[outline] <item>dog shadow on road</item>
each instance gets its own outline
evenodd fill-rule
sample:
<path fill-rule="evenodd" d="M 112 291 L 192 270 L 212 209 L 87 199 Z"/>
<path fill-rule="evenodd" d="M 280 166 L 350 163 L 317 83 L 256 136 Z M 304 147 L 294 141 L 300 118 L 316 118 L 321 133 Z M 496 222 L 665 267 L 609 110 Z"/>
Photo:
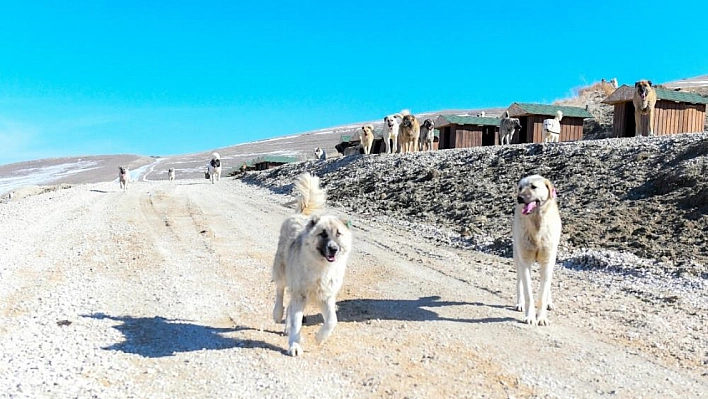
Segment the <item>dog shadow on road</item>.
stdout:
<path fill-rule="evenodd" d="M 234 348 L 261 348 L 268 349 L 278 352 L 283 352 L 282 348 L 277 347 L 263 341 L 233 338 L 222 335 L 230 333 L 255 329 L 248 327 L 237 326 L 229 328 L 220 328 L 200 325 L 179 320 L 169 319 L 157 316 L 150 317 L 112 316 L 100 313 L 95 313 L 84 317 L 102 320 L 106 319 L 121 322 L 113 327 L 124 335 L 125 340 L 121 342 L 103 348 L 103 349 L 135 354 L 148 358 L 156 358 L 172 356 L 178 353 L 206 350 L 218 350 Z"/>
<path fill-rule="evenodd" d="M 508 307 L 500 305 L 490 305 L 479 302 L 468 302 L 440 301 L 440 296 L 427 296 L 415 300 L 395 299 L 355 299 L 345 300 L 337 303 L 338 307 L 337 315 L 340 322 L 358 322 L 377 319 L 382 320 L 425 321 L 448 321 L 472 323 L 489 323 L 512 322 L 517 320 L 511 317 L 493 317 L 474 319 L 451 318 L 442 316 L 429 308 L 438 308 L 450 306 L 473 306 L 478 307 L 482 306 L 503 309 Z"/>

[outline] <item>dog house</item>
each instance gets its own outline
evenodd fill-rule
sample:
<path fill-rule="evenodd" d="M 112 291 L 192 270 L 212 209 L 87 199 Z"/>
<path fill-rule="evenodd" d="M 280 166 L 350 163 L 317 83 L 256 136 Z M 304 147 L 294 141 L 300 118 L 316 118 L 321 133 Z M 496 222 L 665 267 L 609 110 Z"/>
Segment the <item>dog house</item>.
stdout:
<path fill-rule="evenodd" d="M 708 98 L 696 93 L 677 91 L 655 87 L 657 98 L 654 115 L 654 135 L 665 135 L 681 133 L 704 132 L 705 115 Z M 622 85 L 602 102 L 614 106 L 613 127 L 613 137 L 635 137 L 635 124 L 633 99 L 634 91 L 634 86 Z M 641 120 L 642 128 L 640 133 L 645 137 L 648 133 L 648 115 L 642 115 Z"/>
<path fill-rule="evenodd" d="M 283 156 L 264 156 L 255 159 L 249 162 L 255 170 L 265 170 L 280 166 L 289 163 L 297 162 L 299 160 L 295 157 Z"/>
<path fill-rule="evenodd" d="M 439 116 L 435 122 L 435 126 L 438 131 L 439 137 L 438 149 L 466 148 L 478 146 L 487 146 L 499 144 L 499 129 L 500 119 L 490 117 L 458 116 L 448 115 L 446 116 Z"/>
<path fill-rule="evenodd" d="M 584 119 L 593 118 L 593 115 L 583 108 L 577 107 L 522 103 L 513 103 L 508 109 L 510 117 L 516 118 L 520 118 L 521 127 L 520 132 L 515 132 L 512 140 L 512 144 L 528 143 L 539 143 L 543 142 L 543 120 L 556 117 L 557 110 L 563 112 L 563 117 L 560 123 L 561 127 L 559 141 L 571 141 L 582 140 L 583 136 L 583 125 Z"/>

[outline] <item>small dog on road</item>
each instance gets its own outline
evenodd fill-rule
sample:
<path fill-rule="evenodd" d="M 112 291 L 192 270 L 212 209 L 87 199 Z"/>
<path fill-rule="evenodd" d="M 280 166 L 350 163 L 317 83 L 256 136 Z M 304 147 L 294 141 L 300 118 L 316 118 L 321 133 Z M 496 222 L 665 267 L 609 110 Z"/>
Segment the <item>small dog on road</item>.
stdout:
<path fill-rule="evenodd" d="M 519 181 L 513 223 L 513 256 L 517 271 L 517 299 L 516 310 L 525 311 L 524 323 L 535 325 L 549 325 L 547 311 L 553 308 L 551 296 L 551 284 L 553 269 L 555 265 L 562 227 L 556 199 L 556 189 L 549 180 L 539 175 L 532 175 L 523 178 Z M 538 314 L 536 314 L 536 307 L 533 301 L 531 273 L 534 262 L 540 265 L 541 283 L 538 305 Z"/>
<path fill-rule="evenodd" d="M 276 294 L 273 318 L 276 323 L 282 322 L 284 311 L 283 300 L 286 286 L 290 294 L 290 301 L 287 311 L 285 331 L 288 335 L 289 347 L 287 352 L 292 356 L 299 356 L 303 354 L 301 331 L 305 307 L 309 303 L 317 304 L 322 312 L 324 323 L 316 334 L 317 344 L 321 343 L 329 337 L 337 323 L 336 306 L 336 297 L 343 283 L 346 265 L 352 246 L 352 234 L 346 225 L 338 218 L 332 215 L 321 215 L 326 203 L 326 192 L 319 187 L 319 178 L 304 173 L 295 182 L 295 187 L 299 194 L 297 205 L 297 213 L 289 217 L 283 222 L 273 265 L 272 276 L 276 286 Z"/>
<path fill-rule="evenodd" d="M 118 175 L 120 188 L 122 190 L 127 190 L 127 185 L 130 180 L 129 170 L 128 167 L 120 166 L 119 167 L 119 177 Z"/>

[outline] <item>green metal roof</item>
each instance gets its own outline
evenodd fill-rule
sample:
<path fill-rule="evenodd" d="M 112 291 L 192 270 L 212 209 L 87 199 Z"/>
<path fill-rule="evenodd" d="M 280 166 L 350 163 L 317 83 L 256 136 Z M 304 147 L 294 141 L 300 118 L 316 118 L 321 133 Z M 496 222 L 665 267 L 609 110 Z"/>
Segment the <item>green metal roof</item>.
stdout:
<path fill-rule="evenodd" d="M 525 103 L 514 103 L 509 109 L 512 117 L 527 115 L 542 115 L 555 116 L 557 111 L 559 110 L 563 112 L 563 117 L 593 118 L 594 116 L 583 108 L 577 107 L 552 105 Z M 516 108 L 512 113 L 511 108 Z"/>
<path fill-rule="evenodd" d="M 697 93 L 671 90 L 662 88 L 655 87 L 658 100 L 662 100 L 696 104 L 708 104 L 708 97 L 705 97 Z M 614 104 L 634 101 L 633 100 L 634 93 L 635 89 L 634 86 L 623 85 L 601 102 L 608 104 Z"/>
<path fill-rule="evenodd" d="M 500 118 L 488 117 L 462 116 L 449 115 L 444 115 L 439 117 L 442 121 L 450 124 L 467 125 L 476 125 L 495 126 L 499 126 L 500 122 Z M 439 127 L 445 124 L 438 123 Z"/>
<path fill-rule="evenodd" d="M 289 156 L 261 156 L 263 157 L 256 158 L 250 161 L 249 162 L 253 165 L 260 163 L 266 162 L 273 163 L 290 163 L 298 161 L 297 157 Z"/>

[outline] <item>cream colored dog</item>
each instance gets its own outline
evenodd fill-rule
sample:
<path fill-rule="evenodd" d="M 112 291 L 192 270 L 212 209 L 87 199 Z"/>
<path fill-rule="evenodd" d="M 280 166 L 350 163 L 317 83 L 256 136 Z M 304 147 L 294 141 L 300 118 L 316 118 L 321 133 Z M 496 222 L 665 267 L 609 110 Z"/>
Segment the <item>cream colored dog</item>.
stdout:
<path fill-rule="evenodd" d="M 369 124 L 362 126 L 361 137 L 361 144 L 364 150 L 364 154 L 370 154 L 371 150 L 374 140 L 374 126 Z"/>
<path fill-rule="evenodd" d="M 525 311 L 524 323 L 534 325 L 549 325 L 547 311 L 553 308 L 551 296 L 551 281 L 561 234 L 561 221 L 556 200 L 556 190 L 550 181 L 539 175 L 532 175 L 523 178 L 518 182 L 517 203 L 515 208 L 513 224 L 513 256 L 517 271 L 517 299 L 516 310 Z M 531 274 L 533 262 L 538 262 L 540 267 L 541 281 L 540 292 L 538 302 L 538 315 L 533 300 Z"/>
<path fill-rule="evenodd" d="M 324 210 L 326 199 L 326 192 L 319 187 L 319 178 L 304 173 L 295 181 L 295 187 L 299 194 L 297 201 L 297 213 L 286 219 L 281 226 L 279 241 L 273 265 L 272 276 L 276 286 L 276 294 L 273 318 L 276 323 L 282 322 L 284 311 L 283 300 L 286 286 L 290 294 L 290 302 L 288 306 L 285 331 L 288 335 L 289 347 L 287 352 L 292 356 L 299 356 L 303 354 L 301 331 L 304 310 L 308 302 L 319 305 L 325 322 L 316 334 L 316 340 L 318 344 L 323 342 L 329 337 L 337 323 L 336 306 L 336 296 L 342 286 L 347 262 L 352 246 L 352 234 L 345 224 L 335 216 L 318 214 Z"/>
<path fill-rule="evenodd" d="M 393 153 L 397 152 L 398 146 L 398 140 L 399 130 L 402 118 L 402 115 L 399 113 L 398 113 L 384 117 L 384 123 L 382 137 L 384 140 L 387 154 Z"/>

